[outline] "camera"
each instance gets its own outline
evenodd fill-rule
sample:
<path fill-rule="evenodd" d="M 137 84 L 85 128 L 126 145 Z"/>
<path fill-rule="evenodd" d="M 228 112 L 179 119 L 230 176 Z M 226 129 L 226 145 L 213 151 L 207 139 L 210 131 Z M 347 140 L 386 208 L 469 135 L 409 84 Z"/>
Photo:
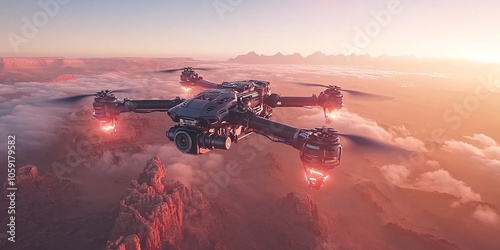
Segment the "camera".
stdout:
<path fill-rule="evenodd" d="M 229 137 L 221 136 L 208 132 L 199 130 L 194 128 L 190 128 L 177 125 L 169 129 L 166 133 L 168 139 L 174 142 L 178 150 L 184 153 L 197 155 L 202 154 L 214 149 L 219 149 L 228 150 L 231 145 L 231 140 Z"/>

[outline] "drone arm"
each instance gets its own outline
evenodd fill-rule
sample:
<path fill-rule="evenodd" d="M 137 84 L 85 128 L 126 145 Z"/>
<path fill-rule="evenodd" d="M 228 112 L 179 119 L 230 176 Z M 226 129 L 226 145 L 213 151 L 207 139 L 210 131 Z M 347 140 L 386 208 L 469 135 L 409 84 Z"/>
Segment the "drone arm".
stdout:
<path fill-rule="evenodd" d="M 167 111 L 171 108 L 183 102 L 184 99 L 177 98 L 170 100 L 125 100 L 124 103 L 122 112 L 133 112 L 140 113 L 159 112 L 163 112 Z"/>
<path fill-rule="evenodd" d="M 278 107 L 299 107 L 314 106 L 318 106 L 319 104 L 319 98 L 314 95 L 310 97 L 284 97 L 277 94 L 271 94 L 265 98 L 265 104 L 273 108 Z"/>
<path fill-rule="evenodd" d="M 319 189 L 324 183 L 329 176 L 328 171 L 339 165 L 342 149 L 338 136 L 338 132 L 333 129 L 324 127 L 310 130 L 296 128 L 258 116 L 248 113 L 243 116 L 243 120 L 248 128 L 253 130 L 255 133 L 263 135 L 276 142 L 281 142 L 292 146 L 300 151 L 300 158 L 304 168 L 307 181 L 310 188 Z"/>
<path fill-rule="evenodd" d="M 256 133 L 275 138 L 279 139 L 283 142 L 290 145 L 295 148 L 300 149 L 302 144 L 305 139 L 303 135 L 305 131 L 301 129 L 297 128 L 281 123 L 274 121 L 258 116 L 252 115 L 245 119 L 247 127 L 253 129 Z"/>
<path fill-rule="evenodd" d="M 195 85 L 199 86 L 197 87 L 206 88 L 218 88 L 220 85 L 216 83 L 211 82 L 203 79 L 201 79 L 197 81 Z"/>

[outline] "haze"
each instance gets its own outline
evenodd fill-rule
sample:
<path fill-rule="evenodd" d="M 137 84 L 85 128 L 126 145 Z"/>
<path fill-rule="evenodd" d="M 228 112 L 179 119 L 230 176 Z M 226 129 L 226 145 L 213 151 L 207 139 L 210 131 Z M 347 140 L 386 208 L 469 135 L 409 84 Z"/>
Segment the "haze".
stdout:
<path fill-rule="evenodd" d="M 33 20 L 37 13 L 43 10 L 40 3 L 48 3 L 52 0 L 35 1 L 4 1 L 0 10 L 0 21 L 2 25 L 0 32 L 0 56 L 54 56 L 77 57 L 138 56 L 156 57 L 194 56 L 200 59 L 224 59 L 253 50 L 260 54 L 274 54 L 278 52 L 288 54 L 297 52 L 306 55 L 319 51 L 329 54 L 370 54 L 374 56 L 383 54 L 392 55 L 413 55 L 419 57 L 464 58 L 483 61 L 500 61 L 499 33 L 496 26 L 500 21 L 498 13 L 500 2 L 492 0 L 481 1 L 480 3 L 463 0 L 453 1 L 449 0 L 437 1 L 382 0 L 340 1 L 325 0 L 312 2 L 294 0 L 262 1 L 193 0 L 189 1 L 155 1 L 119 0 L 101 1 L 59 0 L 59 9 L 44 22 L 43 18 L 39 18 L 36 35 L 20 42 L 12 38 L 14 34 L 23 37 L 22 30 L 26 20 Z M 365 31 L 368 24 L 376 20 L 373 14 L 391 10 L 389 6 L 394 9 L 380 28 L 371 27 L 372 35 L 366 43 L 356 45 L 355 40 L 359 30 Z M 357 49 L 345 50 L 346 44 L 352 45 Z"/>

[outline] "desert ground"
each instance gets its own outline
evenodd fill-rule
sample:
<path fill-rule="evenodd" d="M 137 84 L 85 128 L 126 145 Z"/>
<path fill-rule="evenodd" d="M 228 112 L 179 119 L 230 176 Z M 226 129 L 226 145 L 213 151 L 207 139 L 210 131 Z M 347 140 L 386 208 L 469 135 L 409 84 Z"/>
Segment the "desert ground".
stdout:
<path fill-rule="evenodd" d="M 16 134 L 16 166 L 33 164 L 19 173 L 19 189 L 15 243 L 7 242 L 4 226 L 0 234 L 1 249 L 118 249 L 119 245 L 135 249 L 148 245 L 166 249 L 194 248 L 207 249 L 498 249 L 500 245 L 500 196 L 498 190 L 500 178 L 500 85 L 498 72 L 466 67 L 438 72 L 432 67 L 412 71 L 383 65 L 317 65 L 261 64 L 200 61 L 188 58 L 159 59 L 137 58 L 81 59 L 4 58 L 0 74 L 0 125 L 3 139 L 9 134 Z M 184 66 L 211 66 L 219 70 L 200 73 L 205 79 L 216 82 L 251 79 L 270 81 L 274 93 L 286 96 L 310 96 L 322 92 L 322 88 L 297 86 L 294 81 L 336 84 L 343 87 L 388 96 L 390 100 L 380 101 L 364 100 L 345 94 L 344 107 L 332 124 L 326 125 L 321 108 L 276 108 L 272 119 L 302 128 L 331 126 L 342 132 L 358 134 L 389 142 L 416 151 L 410 155 L 397 155 L 363 150 L 344 140 L 341 165 L 332 170 L 328 181 L 321 190 L 308 190 L 298 151 L 286 145 L 274 143 L 259 135 L 253 135 L 226 151 L 218 150 L 199 156 L 182 155 L 164 135 L 174 124 L 166 114 L 121 114 L 116 136 L 99 131 L 97 120 L 92 117 L 92 97 L 73 105 L 45 105 L 42 101 L 51 98 L 90 93 L 104 89 L 134 88 L 132 92 L 117 95 L 133 99 L 186 97 L 176 74 L 158 75 L 151 71 Z M 149 225 L 155 230 L 156 221 L 167 228 L 172 240 L 166 243 L 144 232 L 134 219 L 123 219 L 132 206 L 151 221 Z M 153 208 L 142 209 L 130 199 L 147 199 L 148 195 L 168 197 L 169 211 L 182 211 L 167 218 Z M 148 171 L 159 178 L 178 181 L 160 184 L 146 178 Z M 7 206 L 0 207 L 2 225 L 7 223 Z M 228 171 L 228 164 L 236 164 L 239 171 Z M 3 167 L 0 172 L 3 181 L 8 172 Z M 190 205 L 202 199 L 204 206 Z M 2 139 L 2 155 L 7 141 Z M 157 215 L 153 218 L 145 216 L 148 212 Z"/>

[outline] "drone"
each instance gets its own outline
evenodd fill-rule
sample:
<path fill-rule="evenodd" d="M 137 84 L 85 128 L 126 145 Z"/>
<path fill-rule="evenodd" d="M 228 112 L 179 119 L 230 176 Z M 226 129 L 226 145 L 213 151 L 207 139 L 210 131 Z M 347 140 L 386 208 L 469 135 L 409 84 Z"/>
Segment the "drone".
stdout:
<path fill-rule="evenodd" d="M 195 87 L 203 90 L 190 98 L 177 98 L 160 100 L 146 100 L 118 99 L 114 93 L 127 92 L 127 90 L 103 90 L 94 94 L 80 95 L 50 100 L 57 102 L 73 102 L 89 96 L 93 96 L 93 116 L 100 121 L 102 129 L 108 131 L 116 129 L 117 117 L 122 113 L 131 112 L 145 114 L 155 112 L 164 112 L 177 124 L 166 131 L 166 138 L 174 143 L 177 149 L 182 153 L 194 155 L 204 154 L 213 150 L 229 150 L 233 144 L 253 134 L 262 135 L 274 142 L 285 144 L 299 150 L 299 156 L 304 168 L 306 181 L 310 189 L 320 189 L 329 177 L 329 171 L 340 164 L 342 152 L 341 137 L 348 139 L 357 145 L 376 149 L 393 150 L 395 146 L 359 135 L 341 133 L 333 128 L 323 127 L 310 129 L 298 128 L 272 120 L 273 109 L 292 107 L 319 107 L 323 109 L 326 121 L 329 125 L 344 105 L 343 100 L 343 92 L 362 97 L 377 97 L 377 95 L 342 88 L 335 85 L 326 85 L 310 83 L 296 83 L 305 86 L 313 86 L 326 88 L 321 93 L 307 97 L 290 97 L 272 93 L 270 82 L 258 80 L 247 80 L 216 83 L 205 80 L 194 71 L 213 70 L 213 68 L 201 68 L 185 67 L 185 68 L 162 70 L 154 73 L 171 73 L 181 71 L 180 78 L 181 86 L 191 89 Z"/>

